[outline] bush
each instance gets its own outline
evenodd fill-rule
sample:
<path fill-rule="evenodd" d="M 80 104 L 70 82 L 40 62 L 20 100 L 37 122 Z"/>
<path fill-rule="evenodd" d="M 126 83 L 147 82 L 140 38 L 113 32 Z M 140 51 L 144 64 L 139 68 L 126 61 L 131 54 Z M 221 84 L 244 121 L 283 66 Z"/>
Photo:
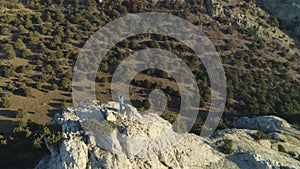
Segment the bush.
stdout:
<path fill-rule="evenodd" d="M 9 99 L 7 98 L 9 97 L 4 97 L 3 102 L 2 104 L 4 108 L 9 108 L 11 105 L 11 103 Z"/>
<path fill-rule="evenodd" d="M 174 131 L 179 133 L 183 133 L 187 132 L 187 127 L 186 125 L 180 116 L 181 115 L 179 115 L 175 113 L 167 112 L 163 112 L 165 113 L 161 114 L 161 117 L 166 120 L 170 122 L 173 126 Z"/>
<path fill-rule="evenodd" d="M 42 88 L 42 83 L 41 82 L 37 82 L 36 84 L 36 88 L 39 90 L 43 89 Z"/>
<path fill-rule="evenodd" d="M 16 58 L 16 53 L 13 49 L 12 51 L 9 51 L 7 57 L 8 59 L 12 59 Z"/>
<path fill-rule="evenodd" d="M 4 35 L 8 35 L 12 32 L 11 31 L 9 28 L 5 27 L 3 29 L 2 27 L 1 34 Z"/>
<path fill-rule="evenodd" d="M 7 140 L 1 140 L 0 143 L 1 141 L 1 145 L 7 145 Z"/>
<path fill-rule="evenodd" d="M 16 118 L 23 118 L 27 113 L 27 111 L 23 109 L 18 109 L 16 113 Z"/>
<path fill-rule="evenodd" d="M 220 149 L 221 149 L 223 153 L 227 154 L 231 154 L 235 152 L 234 151 L 232 147 L 233 147 L 232 140 L 228 139 L 224 139 L 224 143 L 221 147 L 220 145 Z"/>
<path fill-rule="evenodd" d="M 33 147 L 38 149 L 42 148 L 42 143 L 43 145 L 42 138 L 37 138 L 33 140 Z"/>
<path fill-rule="evenodd" d="M 64 101 L 61 105 L 61 109 L 64 109 L 68 107 L 68 104 L 65 99 Z"/>
<path fill-rule="evenodd" d="M 168 112 L 163 112 L 165 113 L 161 114 L 161 117 L 166 120 L 170 122 L 170 123 L 174 123 L 175 122 L 178 115 L 174 113 Z"/>
<path fill-rule="evenodd" d="M 25 96 L 27 97 L 31 97 L 32 96 L 32 92 L 31 88 L 27 87 L 26 88 L 24 91 Z"/>
<path fill-rule="evenodd" d="M 299 157 L 295 158 L 299 161 L 300 161 L 300 155 L 297 156 Z"/>
<path fill-rule="evenodd" d="M 294 151 L 290 151 L 286 154 L 292 155 L 290 156 L 296 157 L 296 153 Z"/>
<path fill-rule="evenodd" d="M 87 119 L 82 122 L 81 125 L 84 130 L 88 132 L 91 131 L 96 132 L 93 134 L 100 136 L 109 136 L 113 131 L 116 127 L 115 125 L 111 123 L 107 123 L 106 121 L 98 121 L 94 119 Z"/>
<path fill-rule="evenodd" d="M 58 85 L 56 84 L 52 84 L 52 88 L 53 90 L 57 90 L 58 89 Z"/>
<path fill-rule="evenodd" d="M 279 144 L 278 147 L 278 151 L 285 153 L 287 153 L 287 152 L 283 145 Z"/>
<path fill-rule="evenodd" d="M 142 106 L 144 110 L 148 110 L 151 106 L 151 104 L 149 100 L 150 99 L 145 99 L 144 101 L 143 99 Z"/>
<path fill-rule="evenodd" d="M 270 138 L 270 136 L 261 131 L 258 131 L 254 133 L 253 136 L 255 140 L 262 140 L 260 139 L 265 140 L 269 140 Z"/>
<path fill-rule="evenodd" d="M 51 145 L 57 145 L 63 137 L 63 133 L 61 131 L 62 129 L 60 125 L 48 125 L 43 128 L 43 133 L 41 137 L 41 138 L 45 138 L 47 139 L 47 143 Z M 37 139 L 35 142 L 36 146 L 38 146 L 39 142 Z"/>

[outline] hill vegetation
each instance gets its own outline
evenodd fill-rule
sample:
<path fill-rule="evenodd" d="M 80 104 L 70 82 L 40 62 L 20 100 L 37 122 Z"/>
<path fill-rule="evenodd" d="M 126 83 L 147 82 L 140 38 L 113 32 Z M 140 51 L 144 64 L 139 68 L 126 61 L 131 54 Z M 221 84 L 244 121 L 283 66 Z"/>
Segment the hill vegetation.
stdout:
<path fill-rule="evenodd" d="M 4 157 L 10 146 L 15 146 L 16 142 L 10 140 L 21 138 L 28 143 L 36 139 L 30 137 L 16 137 L 12 132 L 14 127 L 19 128 L 18 121 L 37 120 L 39 124 L 44 125 L 57 113 L 71 104 L 71 90 L 72 68 L 81 49 L 85 42 L 98 28 L 115 19 L 130 13 L 153 11 L 170 13 L 188 20 L 199 27 L 211 40 L 219 53 L 226 72 L 227 82 L 227 97 L 226 108 L 220 128 L 230 127 L 233 121 L 241 116 L 274 115 L 283 117 L 291 123 L 299 126 L 300 112 L 300 53 L 293 41 L 279 29 L 281 22 L 263 11 L 251 1 L 236 0 L 228 2 L 222 1 L 235 11 L 257 19 L 257 23 L 270 32 L 269 36 L 258 33 L 258 30 L 247 27 L 236 26 L 231 19 L 216 16 L 217 10 L 206 1 L 190 1 L 183 3 L 179 1 L 160 1 L 156 3 L 150 3 L 146 0 L 130 1 L 107 1 L 101 2 L 93 0 L 36 0 L 32 1 L 14 0 L 10 1 L 0 0 L 0 93 L 1 97 L 0 122 L 3 138 L 0 154 Z M 201 99 L 198 118 L 192 132 L 198 133 L 206 117 L 210 101 L 210 88 L 208 76 L 201 62 L 189 48 L 175 39 L 161 35 L 140 34 L 121 41 L 109 52 L 101 64 L 96 78 L 97 98 L 102 101 L 111 100 L 109 88 L 112 74 L 122 60 L 134 51 L 151 47 L 167 50 L 179 56 L 189 65 L 196 77 L 201 93 Z M 131 85 L 131 99 L 134 105 L 142 110 L 149 108 L 148 95 L 154 88 L 160 88 L 166 93 L 168 100 L 168 107 L 163 117 L 171 120 L 179 109 L 180 95 L 176 82 L 163 71 L 148 69 L 136 76 Z M 284 36 L 289 42 L 282 42 L 277 34 Z M 15 161 L 24 161 L 22 157 L 14 157 Z M 34 133 L 35 129 L 29 127 L 27 132 Z M 22 165 L 30 168 L 32 164 L 26 164 Z M 45 150 L 44 144 L 40 148 Z M 29 146 L 20 146 L 25 149 Z"/>

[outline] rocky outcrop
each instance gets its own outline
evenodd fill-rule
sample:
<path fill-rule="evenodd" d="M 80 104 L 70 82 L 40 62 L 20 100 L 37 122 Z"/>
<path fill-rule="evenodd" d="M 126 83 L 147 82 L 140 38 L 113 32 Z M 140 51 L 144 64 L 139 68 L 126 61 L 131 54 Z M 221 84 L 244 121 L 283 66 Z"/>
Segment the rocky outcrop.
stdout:
<path fill-rule="evenodd" d="M 187 168 L 185 169 L 200 168 L 209 169 L 230 168 L 234 169 L 241 168 L 279 168 L 286 166 L 293 168 L 300 168 L 300 162 L 296 159 L 299 155 L 299 145 L 298 131 L 292 128 L 283 120 L 273 116 L 267 116 L 256 119 L 240 120 L 236 123 L 247 129 L 229 129 L 216 132 L 211 139 L 203 138 L 193 134 L 175 132 L 171 124 L 154 113 L 144 114 L 139 113 L 135 108 L 129 105 L 125 105 L 125 112 L 119 113 L 119 104 L 115 102 L 101 103 L 95 101 L 91 101 L 86 104 L 76 108 L 68 108 L 60 114 L 57 114 L 51 123 L 62 125 L 64 138 L 56 148 L 54 145 L 47 145 L 52 154 L 42 159 L 36 167 L 36 169 L 86 169 L 109 168 L 113 169 L 150 168 Z M 253 135 L 256 131 L 249 127 L 253 121 L 259 122 L 267 120 L 271 127 L 268 134 L 272 137 L 272 140 L 264 140 L 258 141 L 254 139 Z M 231 149 L 233 150 L 232 154 L 224 154 L 221 147 L 225 144 L 224 139 L 230 139 L 233 143 Z M 286 153 L 278 152 L 278 144 L 283 144 L 288 151 L 295 150 L 294 157 Z M 263 125 L 257 125 L 255 129 L 265 128 Z"/>
<path fill-rule="evenodd" d="M 277 27 L 270 24 L 267 20 L 269 16 L 265 11 L 252 2 L 240 1 L 231 1 L 215 0 L 213 4 L 213 12 L 212 16 L 219 21 L 221 25 L 223 21 L 224 22 L 228 23 L 237 28 L 247 29 L 253 31 L 257 35 L 267 41 L 278 41 L 282 46 L 280 47 L 290 48 L 290 46 L 295 44 L 295 42 L 289 38 L 286 34 Z M 264 1 L 269 4 L 273 4 L 269 0 Z M 277 10 L 273 11 L 277 13 Z M 280 1 L 282 0 L 277 0 Z"/>
<path fill-rule="evenodd" d="M 238 129 L 227 129 L 229 130 L 224 130 L 216 132 L 212 141 L 214 144 L 218 145 L 222 144 L 224 138 L 230 139 L 232 141 L 233 149 L 234 153 L 225 157 L 229 160 L 235 163 L 239 168 L 244 169 L 251 169 L 255 168 L 264 169 L 274 169 L 272 168 L 280 169 L 285 167 L 288 168 L 296 169 L 300 167 L 300 162 L 296 159 L 298 156 L 296 155 L 296 158 L 284 152 L 278 152 L 278 144 L 282 144 L 282 142 L 273 140 L 274 139 L 268 140 L 257 140 L 253 139 L 253 135 L 257 132 L 256 130 Z"/>
<path fill-rule="evenodd" d="M 298 22 L 299 24 L 300 20 L 300 2 L 297 0 L 273 0 L 271 4 L 269 0 L 260 0 L 256 2 L 273 15 L 284 21 L 288 24 L 293 24 Z"/>
<path fill-rule="evenodd" d="M 286 24 L 285 29 L 289 30 L 292 34 L 292 38 L 296 38 L 299 43 L 300 41 L 300 1 L 298 0 L 273 0 L 270 4 L 270 0 L 261 0 L 256 2 L 261 6 L 269 13 L 274 17 L 278 18 Z"/>
<path fill-rule="evenodd" d="M 245 117 L 241 118 L 235 122 L 234 127 L 236 128 L 245 129 L 258 130 L 263 131 L 267 133 L 274 132 L 279 130 L 283 130 L 285 128 L 289 128 L 291 127 L 287 121 L 281 118 L 274 116 L 258 116 L 260 117 L 251 118 Z"/>

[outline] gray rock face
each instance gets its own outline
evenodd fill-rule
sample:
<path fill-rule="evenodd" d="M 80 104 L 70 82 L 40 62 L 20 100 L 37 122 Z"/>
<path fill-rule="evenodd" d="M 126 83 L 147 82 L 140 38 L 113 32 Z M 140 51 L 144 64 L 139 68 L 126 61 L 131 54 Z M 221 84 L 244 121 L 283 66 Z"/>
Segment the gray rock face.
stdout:
<path fill-rule="evenodd" d="M 300 1 L 296 0 L 272 0 L 272 2 L 269 1 L 271 0 L 261 0 L 257 2 L 259 3 L 258 4 L 262 5 L 265 9 L 269 11 L 272 15 L 277 17 L 281 20 L 285 21 L 286 23 L 290 25 L 290 24 L 299 23 L 300 21 Z"/>
<path fill-rule="evenodd" d="M 233 26 L 240 28 L 252 30 L 260 37 L 268 41 L 278 41 L 283 47 L 290 48 L 290 45 L 294 45 L 296 43 L 291 39 L 281 30 L 277 27 L 273 26 L 264 19 L 260 18 L 269 16 L 265 11 L 252 2 L 250 3 L 243 1 L 233 1 L 215 0 L 213 4 L 213 12 L 212 16 L 215 18 L 220 18 L 231 24 Z M 283 12 L 279 10 L 282 10 L 279 4 L 278 8 L 274 8 L 274 13 L 276 17 L 278 13 L 282 13 L 283 18 L 289 14 Z M 283 0 L 259 0 L 266 4 L 273 4 Z M 295 5 L 292 11 L 297 10 L 298 14 L 300 10 L 298 9 L 299 5 Z M 285 7 L 285 11 L 288 11 L 289 7 Z M 293 29 L 296 26 L 292 26 Z M 295 17 L 292 16 L 288 18 Z M 299 1 L 295 0 L 293 1 Z M 293 31 L 296 32 L 296 30 Z"/>
<path fill-rule="evenodd" d="M 260 117 L 258 121 L 269 119 L 267 124 L 274 125 L 270 129 L 273 141 L 266 140 L 256 141 L 251 137 L 256 130 L 234 129 L 229 129 L 216 132 L 212 139 L 202 138 L 196 135 L 187 133 L 177 133 L 172 130 L 172 125 L 155 114 L 140 114 L 134 107 L 127 105 L 124 114 L 118 113 L 118 104 L 114 102 L 102 103 L 94 101 L 87 106 L 83 106 L 76 108 L 69 108 L 63 111 L 63 113 L 56 115 L 51 123 L 63 125 L 64 138 L 58 147 L 48 145 L 51 155 L 42 159 L 35 168 L 40 169 L 98 169 L 102 168 L 117 169 L 153 168 L 157 169 L 170 168 L 178 169 L 182 168 L 189 169 L 198 168 L 211 169 L 228 168 L 232 169 L 245 168 L 279 168 L 283 166 L 287 166 L 291 168 L 300 168 L 300 162 L 289 155 L 278 151 L 278 144 L 282 143 L 278 140 L 285 140 L 284 145 L 289 150 L 295 149 L 296 155 L 299 155 L 299 138 L 294 136 L 299 135 L 299 131 L 293 130 L 284 120 L 271 116 Z M 81 131 L 80 125 L 84 124 L 84 117 L 92 117 L 92 115 L 103 121 L 113 118 L 115 127 L 106 135 L 99 137 L 94 130 L 89 130 Z M 233 154 L 223 154 L 219 147 L 223 145 L 225 138 L 232 140 L 232 144 Z M 107 119 L 106 114 L 98 115 L 109 108 L 109 118 Z M 245 121 L 248 123 L 252 119 L 244 120 L 242 118 L 241 123 Z M 100 127 L 100 131 L 107 128 Z"/>
<path fill-rule="evenodd" d="M 294 33 L 292 34 L 297 41 L 300 41 L 300 1 L 298 0 L 271 0 L 273 1 L 267 0 L 262 0 L 258 1 L 259 6 L 260 5 L 273 16 L 276 17 L 282 21 L 284 21 L 286 25 L 286 29 L 290 30 L 290 31 Z"/>
<path fill-rule="evenodd" d="M 258 116 L 260 117 L 251 118 L 245 117 L 238 119 L 234 125 L 235 128 L 245 129 L 258 130 L 259 130 L 263 131 L 267 133 L 274 132 L 278 130 L 281 130 L 285 128 L 289 128 L 291 127 L 287 121 L 281 118 L 274 116 Z"/>

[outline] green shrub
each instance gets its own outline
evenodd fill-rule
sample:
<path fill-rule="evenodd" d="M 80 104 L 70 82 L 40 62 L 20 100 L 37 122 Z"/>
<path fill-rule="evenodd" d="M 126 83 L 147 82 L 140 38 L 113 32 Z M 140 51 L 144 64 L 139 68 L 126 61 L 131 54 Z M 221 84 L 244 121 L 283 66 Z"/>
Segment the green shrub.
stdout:
<path fill-rule="evenodd" d="M 43 135 L 42 133 L 41 138 L 45 138 L 47 139 L 47 143 L 51 145 L 57 145 L 63 137 L 62 129 L 60 125 L 48 125 L 43 128 Z M 36 142 L 38 142 L 37 140 Z"/>
<path fill-rule="evenodd" d="M 52 88 L 53 90 L 57 90 L 58 88 L 57 84 L 52 84 Z"/>
<path fill-rule="evenodd" d="M 221 151 L 226 154 L 230 154 L 234 153 L 233 147 L 232 140 L 228 139 L 224 139 L 224 144 L 221 146 L 220 147 Z"/>
<path fill-rule="evenodd" d="M 64 109 L 68 107 L 68 104 L 66 100 L 64 100 L 64 101 L 61 105 L 61 109 Z"/>
<path fill-rule="evenodd" d="M 24 90 L 24 93 L 26 97 L 31 97 L 32 95 L 32 91 L 30 87 L 26 87 Z"/>
<path fill-rule="evenodd" d="M 170 123 L 174 123 L 175 122 L 178 115 L 174 113 L 168 112 L 163 112 L 165 113 L 161 114 L 161 117 L 166 120 L 170 122 Z"/>
<path fill-rule="evenodd" d="M 299 157 L 295 158 L 299 161 L 300 161 L 300 155 L 297 156 Z"/>
<path fill-rule="evenodd" d="M 180 133 L 186 133 L 187 132 L 187 128 L 186 124 L 182 121 L 182 117 L 181 119 L 179 115 L 178 118 L 177 117 L 176 122 L 173 126 L 174 131 Z"/>
<path fill-rule="evenodd" d="M 218 130 L 228 129 L 229 128 L 224 122 L 220 122 L 217 127 L 217 131 Z"/>
<path fill-rule="evenodd" d="M 27 111 L 23 109 L 18 109 L 16 113 L 16 118 L 23 118 L 27 113 Z"/>
<path fill-rule="evenodd" d="M 41 82 L 37 82 L 36 84 L 36 88 L 39 90 L 43 89 L 42 88 L 42 83 Z"/>
<path fill-rule="evenodd" d="M 286 166 L 280 166 L 280 169 L 290 169 L 290 167 Z"/>
<path fill-rule="evenodd" d="M 296 157 L 296 153 L 294 151 L 290 151 L 286 154 L 292 155 L 290 156 Z"/>
<path fill-rule="evenodd" d="M 33 142 L 33 147 L 39 149 L 42 147 L 43 141 L 42 143 L 42 138 L 39 137 L 39 138 L 34 139 Z"/>
<path fill-rule="evenodd" d="M 86 131 L 91 131 L 95 132 L 96 135 L 103 136 L 109 136 L 113 131 L 116 126 L 111 124 L 112 123 L 108 123 L 105 121 L 98 121 L 94 119 L 87 119 L 81 123 L 82 128 Z"/>
<path fill-rule="evenodd" d="M 0 141 L 1 145 L 7 145 L 7 140 L 5 139 Z"/>
<path fill-rule="evenodd" d="M 181 115 L 179 115 L 175 113 L 167 112 L 165 112 L 160 116 L 164 119 L 168 121 L 172 124 L 173 124 L 173 127 L 174 131 L 179 133 L 183 133 L 187 132 L 187 127 L 185 123 L 183 122 L 180 116 Z"/>
<path fill-rule="evenodd" d="M 54 144 L 58 144 L 59 142 L 62 138 L 62 133 L 60 132 L 56 132 L 58 133 L 52 133 L 46 137 L 47 139 L 48 144 L 53 145 Z"/>
<path fill-rule="evenodd" d="M 262 140 L 260 139 L 265 140 L 269 140 L 270 138 L 270 136 L 266 134 L 262 131 L 258 131 L 254 133 L 253 136 L 255 140 Z"/>
<path fill-rule="evenodd" d="M 285 153 L 287 153 L 287 152 L 283 145 L 279 144 L 278 147 L 278 151 Z"/>
<path fill-rule="evenodd" d="M 11 103 L 8 97 L 4 97 L 2 104 L 4 108 L 9 108 L 11 105 Z"/>
<path fill-rule="evenodd" d="M 148 110 L 151 106 L 151 104 L 149 100 L 150 99 L 145 99 L 144 101 L 143 99 L 142 106 L 144 110 Z"/>

